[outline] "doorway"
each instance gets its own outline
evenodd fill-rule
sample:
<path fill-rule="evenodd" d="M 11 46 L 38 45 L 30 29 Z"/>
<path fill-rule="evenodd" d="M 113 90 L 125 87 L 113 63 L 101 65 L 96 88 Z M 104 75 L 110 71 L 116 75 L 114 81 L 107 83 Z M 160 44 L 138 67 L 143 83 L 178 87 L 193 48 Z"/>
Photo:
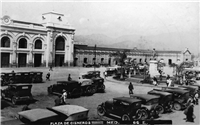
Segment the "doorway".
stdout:
<path fill-rule="evenodd" d="M 42 54 L 34 54 L 34 67 L 40 67 L 41 66 L 41 62 Z"/>
<path fill-rule="evenodd" d="M 64 54 L 56 54 L 55 57 L 55 66 L 64 66 Z"/>
<path fill-rule="evenodd" d="M 10 55 L 10 53 L 1 53 L 1 67 L 9 67 Z"/>
<path fill-rule="evenodd" d="M 19 53 L 18 56 L 18 67 L 26 67 L 27 54 L 25 53 Z"/>

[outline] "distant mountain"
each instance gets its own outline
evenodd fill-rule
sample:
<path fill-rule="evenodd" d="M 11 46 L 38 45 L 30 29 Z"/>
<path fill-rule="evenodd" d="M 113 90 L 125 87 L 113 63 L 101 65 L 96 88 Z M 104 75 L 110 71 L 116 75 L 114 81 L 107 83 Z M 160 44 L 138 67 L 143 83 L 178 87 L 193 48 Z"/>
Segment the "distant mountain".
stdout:
<path fill-rule="evenodd" d="M 93 45 L 108 47 L 121 48 L 125 48 L 132 49 L 135 47 L 137 47 L 139 49 L 150 49 L 150 50 L 154 48 L 157 50 L 174 50 L 181 51 L 185 49 L 185 48 L 189 48 L 189 50 L 193 53 L 197 53 L 198 51 L 198 39 L 197 34 L 184 32 L 186 33 L 172 33 L 155 35 L 147 36 L 143 36 L 132 34 L 134 35 L 127 35 L 121 36 L 117 38 L 112 38 L 103 34 L 98 34 L 84 35 L 86 36 L 81 35 L 77 35 L 75 36 L 75 40 L 76 42 L 80 42 L 84 44 L 90 45 L 94 46 Z"/>

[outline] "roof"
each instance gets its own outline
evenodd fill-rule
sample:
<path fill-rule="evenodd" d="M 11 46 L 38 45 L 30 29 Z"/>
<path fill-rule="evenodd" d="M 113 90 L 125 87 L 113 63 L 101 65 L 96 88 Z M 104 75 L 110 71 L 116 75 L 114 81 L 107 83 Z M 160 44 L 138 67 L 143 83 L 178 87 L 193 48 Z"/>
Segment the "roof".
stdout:
<path fill-rule="evenodd" d="M 55 112 L 45 109 L 33 109 L 31 110 L 24 111 L 17 113 L 20 115 L 28 119 L 32 122 L 35 122 L 42 119 L 54 116 L 58 116 L 57 115 Z"/>
<path fill-rule="evenodd" d="M 129 103 L 140 102 L 142 101 L 138 99 L 134 99 L 129 97 L 117 97 L 112 99 L 118 100 Z"/>
<path fill-rule="evenodd" d="M 166 89 L 166 90 L 160 90 L 160 91 L 166 91 L 166 92 L 170 92 L 171 93 L 171 92 L 174 92 L 179 94 L 185 94 L 185 93 L 188 93 L 188 91 L 187 90 L 183 90 L 183 89 Z M 156 89 L 157 90 L 157 89 Z M 159 90 L 159 89 L 158 90 Z"/>
<path fill-rule="evenodd" d="M 77 83 L 79 82 L 74 80 L 72 81 L 57 81 L 57 83 L 64 83 L 69 84 L 73 83 Z"/>
<path fill-rule="evenodd" d="M 94 72 L 98 72 L 99 73 L 101 71 L 88 71 L 88 73 Z"/>
<path fill-rule="evenodd" d="M 147 101 L 153 99 L 159 98 L 159 96 L 152 95 L 148 94 L 134 94 L 130 96 L 133 97 L 138 97 L 146 100 Z"/>
<path fill-rule="evenodd" d="M 198 89 L 198 87 L 196 86 L 177 86 L 180 87 L 192 89 Z"/>
<path fill-rule="evenodd" d="M 32 86 L 32 84 L 18 83 L 20 84 L 9 84 L 9 86 Z"/>
<path fill-rule="evenodd" d="M 51 108 L 52 111 L 58 112 L 68 116 L 78 113 L 83 112 L 89 111 L 89 110 L 81 106 L 75 105 L 63 105 L 59 106 L 56 106 Z"/>
<path fill-rule="evenodd" d="M 170 95 L 172 94 L 170 93 L 161 91 L 157 91 L 153 89 L 154 90 L 149 91 L 148 94 L 151 93 L 157 95 L 165 96 Z"/>

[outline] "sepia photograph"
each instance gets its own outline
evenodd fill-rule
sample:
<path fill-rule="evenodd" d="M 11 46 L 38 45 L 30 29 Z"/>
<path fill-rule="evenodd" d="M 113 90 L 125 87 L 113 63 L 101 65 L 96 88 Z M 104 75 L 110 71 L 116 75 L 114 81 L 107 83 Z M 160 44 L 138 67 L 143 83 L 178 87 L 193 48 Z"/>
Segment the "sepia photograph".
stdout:
<path fill-rule="evenodd" d="M 52 0 L 3 0 L 0 2 L 1 8 L 0 38 L 1 40 L 0 52 L 1 104 L 1 125 L 8 125 L 101 125 L 105 124 L 112 125 L 118 124 L 131 125 L 200 125 L 200 108 L 199 104 L 200 84 L 200 0 L 162 0 L 158 1 L 148 0 L 122 0 L 58 0 L 60 1 Z"/>

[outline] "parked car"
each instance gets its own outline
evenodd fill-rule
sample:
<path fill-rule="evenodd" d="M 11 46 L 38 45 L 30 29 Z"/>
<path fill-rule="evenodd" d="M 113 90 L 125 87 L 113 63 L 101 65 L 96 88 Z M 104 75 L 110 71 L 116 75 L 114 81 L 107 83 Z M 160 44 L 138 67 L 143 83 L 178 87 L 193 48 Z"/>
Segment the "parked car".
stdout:
<path fill-rule="evenodd" d="M 88 114 L 89 110 L 81 106 L 75 105 L 62 105 L 60 106 L 56 106 L 51 108 L 43 109 L 33 109 L 25 111 L 18 112 L 19 117 L 20 121 L 24 123 L 39 124 L 45 124 L 45 123 L 49 124 L 51 122 L 57 122 L 72 121 L 87 120 L 88 118 Z"/>
<path fill-rule="evenodd" d="M 188 90 L 191 97 L 194 98 L 195 94 L 198 93 L 198 87 L 194 86 L 187 86 L 181 85 L 183 86 L 177 86 L 180 88 L 185 88 L 183 89 Z"/>
<path fill-rule="evenodd" d="M 95 92 L 104 92 L 105 90 L 104 80 L 101 76 L 100 78 L 100 71 L 88 71 L 87 73 L 82 75 L 82 77 L 81 75 L 82 79 L 91 79 L 93 81 L 93 85 L 95 89 Z"/>
<path fill-rule="evenodd" d="M 200 95 L 200 85 L 198 84 L 194 84 L 196 85 L 190 85 L 196 87 L 199 89 L 197 90 L 198 94 Z M 199 97 L 200 99 L 200 97 L 199 95 Z"/>
<path fill-rule="evenodd" d="M 111 76 L 115 74 L 117 72 L 117 68 L 115 67 L 110 67 L 106 68 L 106 71 L 104 72 L 107 72 L 107 76 Z"/>
<path fill-rule="evenodd" d="M 9 73 L 1 72 L 1 85 L 3 86 L 11 84 L 15 83 L 14 82 L 14 77 L 15 73 Z"/>
<path fill-rule="evenodd" d="M 143 119 L 143 115 L 144 116 L 146 115 L 146 111 L 141 107 L 141 100 L 135 99 L 128 97 L 117 97 L 112 99 L 111 99 L 98 105 L 97 110 L 98 115 L 103 116 L 108 115 L 116 117 L 118 120 L 119 118 L 123 121 L 138 119 Z"/>
<path fill-rule="evenodd" d="M 159 103 L 159 96 L 152 95 L 146 94 L 134 94 L 130 96 L 132 97 L 130 98 L 133 98 L 138 99 L 142 101 L 141 104 L 142 102 L 142 107 L 146 110 L 147 114 L 144 118 L 144 119 L 157 118 L 159 115 L 160 111 L 158 103 Z"/>
<path fill-rule="evenodd" d="M 165 87 L 161 88 L 163 89 L 154 89 L 154 90 L 167 92 L 172 93 L 173 108 L 173 109 L 178 110 L 185 109 L 187 106 L 187 102 L 190 97 L 189 95 L 189 91 L 181 89 L 172 89 Z"/>
<path fill-rule="evenodd" d="M 11 101 L 13 105 L 14 104 L 15 104 L 20 101 L 31 101 L 33 98 L 31 92 L 32 85 L 30 84 L 10 84 L 6 89 L 2 90 L 1 91 L 1 95 L 2 99 L 6 99 Z"/>
<path fill-rule="evenodd" d="M 43 81 L 43 77 L 42 79 L 43 73 L 44 72 L 40 72 L 36 71 L 38 72 L 34 71 L 31 71 L 30 74 L 31 78 L 31 82 L 34 83 L 42 83 Z"/>
<path fill-rule="evenodd" d="M 171 111 L 173 106 L 172 97 L 172 93 L 165 92 L 161 91 L 157 91 L 153 89 L 154 90 L 149 91 L 148 94 L 152 95 L 156 95 L 160 97 L 159 100 L 159 107 L 160 105 L 159 110 L 160 114 L 166 112 Z"/>
<path fill-rule="evenodd" d="M 64 88 L 67 92 L 67 94 L 68 98 L 73 97 L 80 97 L 82 93 L 81 90 L 81 84 L 77 81 L 57 81 L 57 83 L 52 85 L 47 88 L 48 93 L 51 94 L 62 95 L 63 92 L 62 92 Z"/>
<path fill-rule="evenodd" d="M 81 86 L 81 90 L 79 91 L 81 91 L 81 95 L 93 95 L 95 92 L 95 87 L 93 85 L 93 81 L 90 79 L 79 79 L 78 81 Z"/>

